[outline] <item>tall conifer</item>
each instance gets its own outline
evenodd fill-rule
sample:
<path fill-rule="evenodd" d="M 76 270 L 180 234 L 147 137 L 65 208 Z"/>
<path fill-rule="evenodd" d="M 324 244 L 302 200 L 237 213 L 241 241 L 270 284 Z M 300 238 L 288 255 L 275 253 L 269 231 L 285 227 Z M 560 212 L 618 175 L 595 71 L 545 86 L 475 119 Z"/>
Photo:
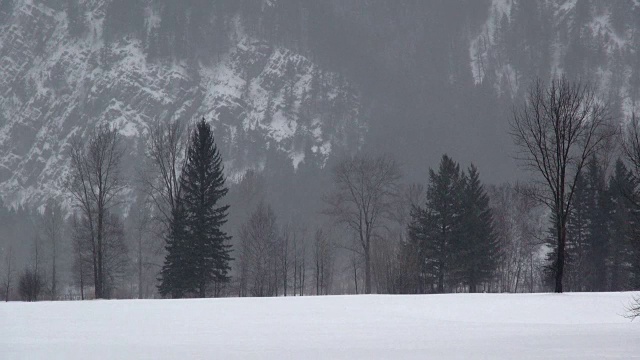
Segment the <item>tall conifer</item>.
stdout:
<path fill-rule="evenodd" d="M 476 292 L 479 284 L 491 280 L 498 263 L 499 253 L 498 241 L 493 226 L 493 217 L 489 202 L 489 198 L 479 178 L 479 173 L 476 167 L 472 164 L 469 169 L 463 195 L 463 234 L 460 240 L 461 247 L 457 261 L 460 271 L 460 277 L 469 288 L 469 292 Z"/>
<path fill-rule="evenodd" d="M 222 204 L 222 199 L 228 192 L 225 183 L 222 160 L 215 144 L 211 127 L 202 119 L 197 125 L 191 136 L 187 152 L 187 159 L 180 178 L 181 196 L 177 210 L 172 213 L 172 220 L 166 246 L 167 254 L 161 276 L 160 293 L 165 296 L 182 297 L 189 295 L 203 297 L 207 296 L 207 287 L 213 282 L 225 282 L 229 280 L 230 245 L 227 244 L 231 237 L 222 230 L 222 226 L 226 223 L 229 206 Z"/>

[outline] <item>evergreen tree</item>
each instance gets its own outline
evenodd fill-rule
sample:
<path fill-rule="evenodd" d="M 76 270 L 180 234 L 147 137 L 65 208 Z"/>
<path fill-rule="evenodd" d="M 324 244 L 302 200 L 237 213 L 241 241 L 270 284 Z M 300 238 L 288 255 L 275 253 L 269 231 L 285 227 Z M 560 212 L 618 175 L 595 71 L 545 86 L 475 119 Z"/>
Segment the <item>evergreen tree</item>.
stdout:
<path fill-rule="evenodd" d="M 585 289 L 592 291 L 606 291 L 606 261 L 608 254 L 608 248 L 607 241 L 609 234 L 607 219 L 607 215 L 609 211 L 609 203 L 606 189 L 604 171 L 597 158 L 594 155 L 587 165 L 587 171 L 586 176 L 588 200 L 587 205 L 588 229 L 586 243 L 586 252 Z"/>
<path fill-rule="evenodd" d="M 180 298 L 184 297 L 190 288 L 195 288 L 189 284 L 191 270 L 186 251 L 188 247 L 188 236 L 186 226 L 186 215 L 180 200 L 179 199 L 177 205 L 172 212 L 165 248 L 167 253 L 163 267 L 160 274 L 158 290 L 161 296 L 165 297 Z"/>
<path fill-rule="evenodd" d="M 489 202 L 489 198 L 479 178 L 479 173 L 476 167 L 472 164 L 468 171 L 467 181 L 464 188 L 463 201 L 464 210 L 462 223 L 464 234 L 460 240 L 460 248 L 457 254 L 457 262 L 460 269 L 460 275 L 464 282 L 469 288 L 469 292 L 476 292 L 479 284 L 490 280 L 498 264 L 499 254 L 499 247 L 498 240 L 493 227 L 493 217 Z"/>
<path fill-rule="evenodd" d="M 183 203 L 186 216 L 185 221 L 189 239 L 185 251 L 191 270 L 192 281 L 189 281 L 189 290 L 194 291 L 199 297 L 206 297 L 206 286 L 211 282 L 225 282 L 229 279 L 227 275 L 229 268 L 231 246 L 226 243 L 231 239 L 221 228 L 226 222 L 229 206 L 221 204 L 221 199 L 227 194 L 228 190 L 225 186 L 222 160 L 214 141 L 212 130 L 203 118 L 197 125 L 192 135 L 187 153 L 187 161 L 183 170 L 180 182 L 183 192 Z"/>
<path fill-rule="evenodd" d="M 211 127 L 202 119 L 197 125 L 191 137 L 187 152 L 187 159 L 180 178 L 181 198 L 177 200 L 177 205 L 172 212 L 165 246 L 167 253 L 160 277 L 159 291 L 161 295 L 176 298 L 191 296 L 205 297 L 208 284 L 212 282 L 220 283 L 228 281 L 228 274 L 231 248 L 227 243 L 231 238 L 220 228 L 226 223 L 229 205 L 221 205 L 221 200 L 227 193 L 223 171 L 222 160 L 214 141 Z"/>
<path fill-rule="evenodd" d="M 414 211 L 409 229 L 409 233 L 413 241 L 420 244 L 425 276 L 431 280 L 437 292 L 443 293 L 446 286 L 451 284 L 455 281 L 454 277 L 458 272 L 458 266 L 455 262 L 454 254 L 460 247 L 459 242 L 462 232 L 462 219 L 463 209 L 462 194 L 465 182 L 465 176 L 461 173 L 459 165 L 446 155 L 443 156 L 437 173 L 430 169 L 430 183 L 427 190 L 427 200 L 425 208 Z"/>
<path fill-rule="evenodd" d="M 616 163 L 615 169 L 609 183 L 609 193 L 611 204 L 609 216 L 610 225 L 609 252 L 608 262 L 609 288 L 610 291 L 618 291 L 628 289 L 632 284 L 633 278 L 631 273 L 637 265 L 637 260 L 631 245 L 632 234 L 635 227 L 635 222 L 634 209 L 631 198 L 635 193 L 636 185 L 631 174 L 625 166 L 623 162 L 619 159 Z"/>

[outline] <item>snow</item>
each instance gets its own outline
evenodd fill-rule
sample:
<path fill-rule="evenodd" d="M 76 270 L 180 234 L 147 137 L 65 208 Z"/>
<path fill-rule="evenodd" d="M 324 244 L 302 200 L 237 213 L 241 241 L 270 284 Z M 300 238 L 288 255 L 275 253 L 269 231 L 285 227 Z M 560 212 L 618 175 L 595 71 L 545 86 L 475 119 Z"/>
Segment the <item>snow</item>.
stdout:
<path fill-rule="evenodd" d="M 291 155 L 292 163 L 295 170 L 297 170 L 300 163 L 304 161 L 305 157 L 305 153 L 303 152 L 293 152 Z"/>
<path fill-rule="evenodd" d="M 17 303 L 0 303 L 0 347 L 3 359 L 31 358 L 64 359 L 191 359 L 200 358 L 263 359 L 290 358 L 373 359 L 377 358 L 410 359 L 640 359 L 640 324 L 622 317 L 633 293 L 587 293 L 581 294 L 467 294 L 404 296 L 385 295 L 269 298 L 235 298 L 192 300 L 141 300 Z"/>

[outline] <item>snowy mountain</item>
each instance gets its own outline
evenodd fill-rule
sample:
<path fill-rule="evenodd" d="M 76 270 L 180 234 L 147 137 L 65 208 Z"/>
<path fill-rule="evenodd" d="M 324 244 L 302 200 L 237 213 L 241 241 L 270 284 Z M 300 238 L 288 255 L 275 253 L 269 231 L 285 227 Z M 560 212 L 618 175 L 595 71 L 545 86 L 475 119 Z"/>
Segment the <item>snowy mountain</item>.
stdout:
<path fill-rule="evenodd" d="M 115 124 L 126 137 L 131 160 L 127 165 L 130 177 L 143 150 L 141 140 L 151 124 L 171 118 L 193 120 L 203 116 L 214 125 L 230 179 L 235 181 L 247 168 L 266 169 L 276 173 L 293 173 L 303 163 L 305 168 L 322 169 L 334 158 L 361 149 L 393 153 L 403 164 L 408 181 L 424 181 L 428 166 L 433 166 L 444 152 L 466 164 L 474 162 L 491 183 L 518 178 L 506 124 L 513 104 L 520 101 L 532 79 L 562 74 L 595 82 L 604 98 L 610 99 L 621 118 L 630 114 L 640 99 L 640 1 L 573 0 L 559 1 L 490 0 L 420 1 L 358 0 L 223 0 L 212 2 L 195 0 L 0 0 L 0 193 L 8 203 L 41 203 L 46 196 L 60 194 L 68 167 L 65 144 L 73 134 L 88 135 L 98 123 Z"/>
<path fill-rule="evenodd" d="M 487 19 L 470 43 L 470 53 L 474 82 L 490 82 L 498 92 L 516 98 L 533 76 L 566 75 L 571 78 L 579 78 L 593 82 L 599 89 L 602 97 L 613 101 L 617 111 L 621 111 L 627 117 L 638 107 L 640 80 L 640 54 L 637 49 L 640 44 L 640 2 L 632 0 L 614 1 L 588 0 L 536 1 L 492 0 Z"/>
<path fill-rule="evenodd" d="M 126 138 L 127 147 L 132 159 L 139 159 L 143 149 L 141 140 L 151 124 L 171 118 L 180 118 L 191 121 L 203 116 L 214 125 L 219 146 L 225 159 L 228 176 L 234 180 L 248 168 L 263 168 L 268 157 L 285 157 L 295 169 L 302 162 L 321 168 L 335 150 L 357 149 L 362 142 L 368 126 L 360 117 L 360 100 L 358 91 L 339 74 L 323 70 L 304 56 L 280 46 L 273 45 L 245 34 L 241 21 L 236 16 L 229 28 L 229 45 L 207 64 L 190 58 L 150 61 L 144 41 L 129 35 L 105 42 L 105 1 L 80 2 L 85 29 L 78 35 L 71 34 L 70 8 L 55 1 L 1 1 L 0 17 L 0 192 L 7 202 L 41 204 L 47 196 L 61 194 L 68 169 L 67 142 L 75 133 L 87 137 L 98 123 L 114 124 Z M 145 22 L 152 25 L 155 17 L 150 12 Z M 132 163 L 127 166 L 129 176 L 135 176 Z"/>

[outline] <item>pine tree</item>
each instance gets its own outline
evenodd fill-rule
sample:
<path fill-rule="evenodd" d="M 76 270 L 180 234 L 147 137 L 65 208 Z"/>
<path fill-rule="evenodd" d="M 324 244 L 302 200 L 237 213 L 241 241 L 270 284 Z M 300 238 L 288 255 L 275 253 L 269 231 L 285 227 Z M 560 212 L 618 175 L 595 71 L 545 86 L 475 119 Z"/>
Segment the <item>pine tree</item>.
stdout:
<path fill-rule="evenodd" d="M 469 169 L 463 195 L 463 202 L 464 210 L 462 223 L 463 229 L 463 235 L 460 240 L 460 248 L 457 254 L 457 261 L 460 271 L 460 276 L 469 288 L 469 292 L 476 292 L 479 284 L 490 280 L 498 264 L 499 254 L 499 247 L 498 240 L 493 227 L 493 217 L 489 202 L 489 198 L 479 178 L 479 173 L 476 167 L 472 164 Z"/>
<path fill-rule="evenodd" d="M 221 204 L 221 199 L 227 194 L 228 190 L 225 186 L 222 160 L 214 141 L 212 130 L 203 118 L 197 125 L 192 135 L 187 154 L 187 161 L 183 170 L 180 183 L 183 190 L 183 202 L 186 215 L 185 221 L 189 239 L 185 250 L 185 254 L 192 269 L 193 282 L 189 289 L 194 292 L 200 297 L 206 297 L 206 286 L 212 282 L 225 282 L 229 280 L 227 274 L 230 269 L 229 265 L 231 248 L 227 243 L 231 238 L 221 228 L 226 222 L 229 206 Z"/>

